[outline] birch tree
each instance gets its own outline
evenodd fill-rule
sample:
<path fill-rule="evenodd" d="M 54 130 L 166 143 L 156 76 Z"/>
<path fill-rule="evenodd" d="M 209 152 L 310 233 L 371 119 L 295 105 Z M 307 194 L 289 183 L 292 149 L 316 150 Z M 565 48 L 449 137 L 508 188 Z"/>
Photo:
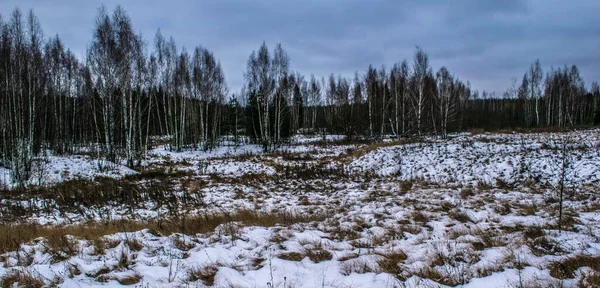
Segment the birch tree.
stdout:
<path fill-rule="evenodd" d="M 411 102 L 413 110 L 415 114 L 417 132 L 417 136 L 421 136 L 423 128 L 422 125 L 423 117 L 426 107 L 426 101 L 428 100 L 427 81 L 429 70 L 429 60 L 428 56 L 421 48 L 417 47 L 417 50 L 414 56 L 413 63 L 413 76 L 412 74 L 413 88 Z"/>
<path fill-rule="evenodd" d="M 448 122 L 452 120 L 455 114 L 455 95 L 456 97 L 454 78 L 445 67 L 442 67 L 436 74 L 437 91 L 436 95 L 437 95 L 436 101 L 438 110 L 440 114 L 440 124 L 441 134 L 443 138 L 447 138 L 447 132 Z"/>

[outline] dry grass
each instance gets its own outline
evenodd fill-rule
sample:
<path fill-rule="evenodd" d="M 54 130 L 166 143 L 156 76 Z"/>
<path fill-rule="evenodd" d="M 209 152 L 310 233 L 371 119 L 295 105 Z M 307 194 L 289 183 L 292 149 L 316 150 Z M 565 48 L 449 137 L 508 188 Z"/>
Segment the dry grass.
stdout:
<path fill-rule="evenodd" d="M 304 252 L 305 254 L 312 262 L 317 263 L 330 260 L 333 258 L 332 254 L 328 251 L 324 249 L 323 249 L 321 245 L 315 245 L 314 247 L 310 247 L 310 248 L 305 247 Z"/>
<path fill-rule="evenodd" d="M 355 240 L 359 238 L 360 238 L 360 234 L 356 231 L 349 229 L 343 228 L 338 225 L 336 225 L 333 231 L 329 232 L 329 238 L 336 240 L 344 241 L 347 240 Z"/>
<path fill-rule="evenodd" d="M 95 238 L 97 239 L 93 239 L 92 243 L 94 248 L 93 253 L 93 255 L 101 255 L 105 254 L 106 250 L 105 252 L 106 246 L 107 244 L 103 238 Z"/>
<path fill-rule="evenodd" d="M 506 215 L 510 213 L 511 211 L 511 207 L 509 202 L 507 201 L 503 201 L 496 206 L 494 207 L 494 211 L 500 215 Z"/>
<path fill-rule="evenodd" d="M 480 251 L 488 248 L 505 246 L 507 244 L 505 240 L 501 237 L 499 232 L 495 230 L 491 229 L 481 229 L 479 226 L 474 228 L 470 229 L 470 234 L 474 236 L 478 236 L 481 241 L 472 243 L 472 244 L 475 249 Z"/>
<path fill-rule="evenodd" d="M 54 239 L 55 244 L 49 245 L 58 248 L 68 247 L 69 240 L 64 236 L 69 235 L 94 241 L 103 236 L 123 232 L 133 232 L 142 230 L 147 228 L 162 235 L 170 235 L 174 233 L 195 234 L 212 232 L 220 225 L 231 222 L 237 222 L 247 226 L 254 226 L 271 227 L 277 225 L 290 225 L 296 223 L 304 223 L 324 220 L 325 216 L 321 214 L 303 215 L 286 212 L 269 213 L 246 210 L 242 210 L 231 214 L 207 214 L 185 217 L 178 217 L 166 219 L 156 219 L 144 222 L 131 220 L 120 220 L 101 223 L 93 222 L 74 225 L 52 226 L 44 226 L 33 224 L 0 225 L 0 253 L 17 250 L 21 243 L 26 243 L 36 238 L 41 237 L 48 239 Z"/>
<path fill-rule="evenodd" d="M 46 237 L 46 246 L 50 249 L 49 253 L 52 255 L 54 263 L 57 263 L 65 260 L 75 255 L 79 252 L 78 247 L 78 242 L 74 239 L 66 235 L 60 234 L 52 234 Z"/>
<path fill-rule="evenodd" d="M 533 240 L 546 235 L 545 231 L 539 226 L 532 226 L 524 229 L 523 234 L 523 235 L 526 239 Z"/>
<path fill-rule="evenodd" d="M 400 266 L 407 258 L 407 255 L 401 250 L 391 251 L 385 253 L 377 254 L 382 257 L 377 262 L 382 271 L 389 274 L 393 275 L 400 280 L 405 280 L 405 277 L 402 276 L 402 270 Z"/>
<path fill-rule="evenodd" d="M 118 264 L 117 262 L 117 267 L 120 268 L 126 269 L 130 269 L 133 264 L 134 264 L 135 258 L 135 254 L 130 254 L 124 249 L 122 249 L 120 254 Z"/>
<path fill-rule="evenodd" d="M 122 285 L 134 285 L 138 283 L 142 280 L 142 277 L 138 274 L 131 274 L 133 275 L 129 275 L 117 278 L 117 281 Z"/>
<path fill-rule="evenodd" d="M 561 249 L 560 243 L 546 236 L 536 238 L 532 241 L 527 242 L 527 244 L 531 250 L 533 254 L 539 257 L 546 255 L 560 255 L 563 251 L 562 247 Z"/>
<path fill-rule="evenodd" d="M 534 204 L 522 204 L 518 205 L 518 214 L 522 216 L 526 216 L 535 215 L 535 214 L 538 210 L 536 205 Z"/>
<path fill-rule="evenodd" d="M 171 240 L 174 246 L 178 249 L 184 251 L 188 251 L 196 246 L 196 243 L 189 241 L 186 240 L 185 237 L 177 235 L 173 237 L 172 236 Z"/>
<path fill-rule="evenodd" d="M 136 251 L 137 252 L 142 250 L 144 246 L 143 245 L 139 240 L 129 238 L 131 239 L 127 239 L 126 242 L 127 245 L 132 251 Z"/>
<path fill-rule="evenodd" d="M 581 287 L 600 287 L 600 272 L 596 271 L 592 271 L 588 273 L 584 273 L 578 282 L 578 286 Z"/>
<path fill-rule="evenodd" d="M 86 276 L 98 279 L 100 277 L 111 272 L 112 270 L 112 269 L 106 266 L 104 266 L 95 270 L 89 271 L 86 274 Z"/>
<path fill-rule="evenodd" d="M 378 273 L 379 271 L 377 265 L 371 263 L 364 259 L 356 258 L 345 261 L 340 264 L 340 273 L 345 276 L 347 276 L 353 273 L 361 274 L 370 273 Z"/>
<path fill-rule="evenodd" d="M 420 234 L 422 231 L 422 227 L 418 225 L 405 224 L 401 224 L 399 227 L 399 228 L 403 235 L 403 233 L 407 233 L 411 234 L 416 235 Z"/>
<path fill-rule="evenodd" d="M 467 279 L 463 279 L 462 275 L 458 275 L 453 273 L 441 273 L 437 268 L 433 267 L 425 267 L 414 274 L 420 277 L 426 279 L 430 279 L 443 285 L 452 287 L 460 285 L 465 283 Z"/>
<path fill-rule="evenodd" d="M 592 269 L 597 273 L 600 272 L 600 256 L 578 255 L 574 255 L 566 258 L 560 261 L 554 262 L 550 265 L 550 275 L 555 278 L 560 279 L 568 279 L 575 278 L 575 271 L 582 267 L 588 267 Z M 595 275 L 596 279 L 599 275 Z M 593 278 L 589 280 L 595 280 Z"/>
<path fill-rule="evenodd" d="M 558 242 L 554 240 L 547 236 L 545 231 L 539 226 L 531 226 L 523 229 L 523 236 L 525 240 L 526 245 L 530 248 L 533 254 L 537 256 L 550 255 L 558 255 L 563 252 Z"/>
<path fill-rule="evenodd" d="M 34 276 L 29 272 L 21 270 L 11 270 L 3 276 L 0 280 L 0 287 L 14 287 L 18 287 L 39 288 L 44 287 L 44 282 L 40 279 Z"/>
<path fill-rule="evenodd" d="M 400 191 L 403 193 L 405 193 L 411 190 L 413 186 L 413 182 L 411 181 L 400 181 Z"/>
<path fill-rule="evenodd" d="M 381 148 L 402 145 L 409 144 L 415 142 L 408 139 L 402 139 L 394 141 L 386 142 L 382 142 L 372 143 L 368 145 L 359 148 L 340 155 L 334 159 L 333 160 L 341 161 L 343 163 L 348 163 L 355 159 L 359 158 L 371 152 Z"/>
<path fill-rule="evenodd" d="M 440 274 L 438 270 L 433 267 L 425 267 L 421 269 L 420 269 L 414 273 L 413 274 L 422 278 L 426 279 L 430 279 L 434 281 L 439 282 L 443 284 L 441 281 L 442 281 L 444 277 Z M 453 286 L 455 285 L 450 285 Z"/>
<path fill-rule="evenodd" d="M 462 223 L 464 223 L 472 221 L 468 214 L 463 211 L 459 209 L 452 209 L 448 214 L 448 216 L 452 219 L 456 220 Z"/>
<path fill-rule="evenodd" d="M 472 188 L 464 188 L 460 191 L 459 195 L 461 199 L 465 200 L 475 195 Z"/>
<path fill-rule="evenodd" d="M 298 262 L 304 259 L 305 255 L 298 252 L 285 252 L 277 255 L 276 257 L 281 259 L 290 261 L 294 261 Z"/>
<path fill-rule="evenodd" d="M 346 261 L 353 259 L 355 259 L 359 257 L 360 255 L 355 253 L 352 253 L 341 256 L 337 260 L 341 262 Z"/>
<path fill-rule="evenodd" d="M 413 211 L 411 214 L 411 218 L 414 222 L 421 223 L 427 223 L 429 220 L 430 219 L 428 215 L 420 211 Z"/>
<path fill-rule="evenodd" d="M 186 280 L 190 282 L 202 281 L 204 285 L 209 286 L 214 286 L 215 277 L 218 271 L 218 266 L 215 264 L 210 264 L 200 267 L 192 268 L 188 270 L 187 278 Z"/>

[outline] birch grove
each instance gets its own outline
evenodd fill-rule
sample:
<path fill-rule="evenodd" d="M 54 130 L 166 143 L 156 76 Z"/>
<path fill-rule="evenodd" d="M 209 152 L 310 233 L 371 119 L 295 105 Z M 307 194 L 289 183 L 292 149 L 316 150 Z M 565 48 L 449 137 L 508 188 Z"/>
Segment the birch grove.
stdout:
<path fill-rule="evenodd" d="M 266 152 L 292 143 L 295 134 L 325 135 L 330 134 L 344 135 L 348 141 L 364 140 L 375 141 L 384 137 L 421 137 L 428 135 L 446 137 L 453 132 L 475 129 L 487 130 L 546 127 L 570 128 L 600 124 L 600 90 L 596 81 L 588 89 L 577 66 L 551 67 L 544 73 L 539 59 L 527 68 L 520 83 L 515 80 L 502 99 L 493 93 L 473 89 L 469 81 L 464 82 L 450 72 L 451 68 L 441 67 L 434 76 L 427 52 L 418 47 L 413 56 L 412 65 L 406 60 L 397 61 L 389 67 L 369 65 L 366 70 L 347 75 L 331 73 L 329 78 L 312 75 L 304 77 L 293 64 L 305 59 L 292 59 L 281 43 L 270 50 L 265 42 L 249 55 L 245 71 L 233 71 L 244 77 L 243 87 L 231 94 L 221 64 L 213 52 L 203 46 L 178 47 L 173 37 L 165 37 L 159 28 L 151 41 L 138 34 L 132 20 L 124 9 L 118 6 L 112 12 L 102 6 L 98 10 L 84 57 L 79 58 L 65 46 L 58 35 L 44 36 L 42 27 L 32 10 L 24 15 L 18 8 L 7 17 L 0 17 L 0 167 L 10 169 L 16 184 L 26 185 L 34 166 L 50 151 L 55 154 L 91 153 L 95 157 L 135 168 L 148 151 L 161 145 L 174 151 L 213 149 L 225 142 L 226 136 L 234 136 L 235 142 L 260 144 Z"/>

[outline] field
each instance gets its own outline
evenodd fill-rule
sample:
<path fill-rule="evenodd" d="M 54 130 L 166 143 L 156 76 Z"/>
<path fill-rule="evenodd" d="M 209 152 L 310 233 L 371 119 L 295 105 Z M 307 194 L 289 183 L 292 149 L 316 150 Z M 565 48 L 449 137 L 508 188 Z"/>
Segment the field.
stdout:
<path fill-rule="evenodd" d="M 262 153 L 258 145 L 225 146 L 209 152 L 195 151 L 173 152 L 163 147 L 154 148 L 135 171 L 121 165 L 93 159 L 88 152 L 77 156 L 48 156 L 38 167 L 28 189 L 16 189 L 8 179 L 9 170 L 0 170 L 0 184 L 3 188 L 0 210 L 0 288 L 17 284 L 26 287 L 95 287 L 99 286 L 164 287 L 569 287 L 600 287 L 600 129 L 559 133 L 457 134 L 448 139 L 390 140 L 371 144 L 345 143 L 340 137 L 296 139 L 295 145 L 284 146 L 271 153 Z"/>

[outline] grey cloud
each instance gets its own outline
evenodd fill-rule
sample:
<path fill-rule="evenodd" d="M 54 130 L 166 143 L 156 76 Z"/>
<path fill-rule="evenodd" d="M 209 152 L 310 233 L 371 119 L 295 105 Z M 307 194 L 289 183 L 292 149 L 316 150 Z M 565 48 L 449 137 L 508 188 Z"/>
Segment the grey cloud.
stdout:
<path fill-rule="evenodd" d="M 268 0 L 246 1 L 242 0 L 200 1 L 185 0 L 161 1 L 124 1 L 110 0 L 104 1 L 109 10 L 121 2 L 130 15 L 136 29 L 143 33 L 150 45 L 158 27 L 166 35 L 173 35 L 179 47 L 185 46 L 189 51 L 198 44 L 211 49 L 221 61 L 233 92 L 243 86 L 243 75 L 248 55 L 264 41 L 271 47 L 280 42 L 290 55 L 292 68 L 307 75 L 326 76 L 332 73 L 350 77 L 357 71 L 364 72 L 370 63 L 379 68 L 384 63 L 388 68 L 394 63 L 404 59 L 411 60 L 416 44 L 430 53 L 433 69 L 437 70 L 443 65 L 462 80 L 470 80 L 474 88 L 502 93 L 514 76 L 518 80 L 535 58 L 539 58 L 546 70 L 566 64 L 578 64 L 587 83 L 600 79 L 600 21 L 596 11 L 600 11 L 600 1 L 522 0 L 491 1 L 465 0 L 448 1 L 340 0 L 290 0 L 286 1 Z M 57 1 L 5 0 L 0 3 L 0 10 L 5 17 L 17 4 L 24 10 L 32 7 L 40 19 L 47 35 L 60 34 L 66 45 L 82 56 L 90 40 L 94 17 L 100 2 L 67 0 Z"/>

